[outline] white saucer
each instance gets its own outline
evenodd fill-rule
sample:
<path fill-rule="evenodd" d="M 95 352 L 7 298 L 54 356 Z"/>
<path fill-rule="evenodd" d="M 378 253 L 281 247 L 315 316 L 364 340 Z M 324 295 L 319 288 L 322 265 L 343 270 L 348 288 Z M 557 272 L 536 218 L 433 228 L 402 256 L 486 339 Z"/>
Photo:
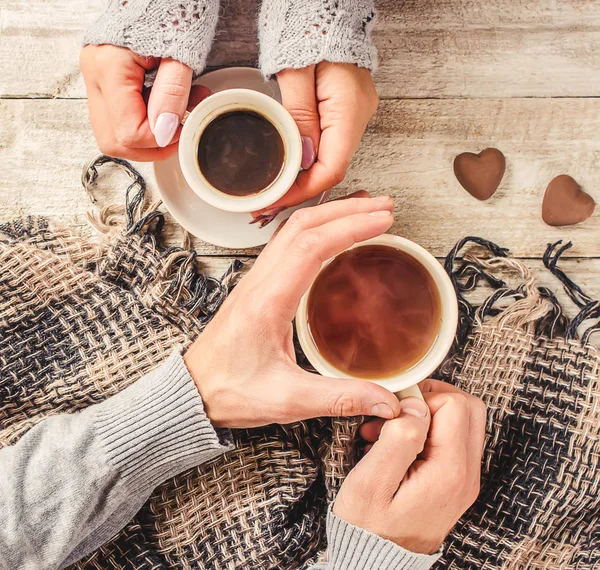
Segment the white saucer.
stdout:
<path fill-rule="evenodd" d="M 319 204 L 322 194 L 294 208 L 290 208 L 282 213 L 272 222 L 260 230 L 257 224 L 249 225 L 252 218 L 249 213 L 236 213 L 228 212 L 212 207 L 197 196 L 188 185 L 181 170 L 177 154 L 164 161 L 154 163 L 155 177 L 163 203 L 178 223 L 189 232 L 200 239 L 217 246 L 235 249 L 250 248 L 266 244 L 281 222 L 290 216 L 293 211 L 299 208 Z M 260 72 L 253 68 L 236 67 L 222 69 L 208 73 L 196 80 L 195 84 L 205 85 L 214 92 L 235 88 L 243 88 L 252 89 L 266 94 L 281 102 L 281 95 L 276 80 L 265 82 Z"/>

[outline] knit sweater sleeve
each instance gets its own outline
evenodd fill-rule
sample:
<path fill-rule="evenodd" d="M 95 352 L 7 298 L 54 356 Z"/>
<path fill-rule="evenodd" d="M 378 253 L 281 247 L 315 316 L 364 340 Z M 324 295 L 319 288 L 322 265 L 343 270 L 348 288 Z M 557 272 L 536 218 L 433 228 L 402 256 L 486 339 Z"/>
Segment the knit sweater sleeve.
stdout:
<path fill-rule="evenodd" d="M 328 540 L 327 557 L 328 561 L 311 566 L 305 570 L 429 570 L 440 557 L 441 551 L 433 555 L 418 554 L 409 551 L 387 540 L 365 530 L 357 527 L 335 516 L 330 509 L 327 520 L 327 536 Z"/>
<path fill-rule="evenodd" d="M 207 56 L 210 50 L 219 16 L 219 0 L 108 0 L 108 5 L 104 13 L 87 31 L 84 38 L 84 44 L 109 44 L 126 48 L 142 56 L 169 57 L 177 60 L 191 67 L 196 75 L 200 74 L 204 68 Z"/>
<path fill-rule="evenodd" d="M 371 36 L 375 21 L 376 13 L 373 0 L 263 0 L 259 18 L 260 66 L 264 75 L 268 77 L 286 68 L 301 68 L 324 61 L 355 64 L 373 71 L 377 65 L 377 52 Z"/>
<path fill-rule="evenodd" d="M 14 445 L 0 450 L 0 566 L 4 570 L 50 570 L 64 567 L 104 544 L 129 522 L 159 484 L 180 472 L 210 460 L 231 448 L 228 431 L 215 430 L 206 416 L 200 395 L 179 353 L 174 353 L 163 365 L 119 393 L 78 413 L 59 415 L 45 419 L 27 433 Z"/>

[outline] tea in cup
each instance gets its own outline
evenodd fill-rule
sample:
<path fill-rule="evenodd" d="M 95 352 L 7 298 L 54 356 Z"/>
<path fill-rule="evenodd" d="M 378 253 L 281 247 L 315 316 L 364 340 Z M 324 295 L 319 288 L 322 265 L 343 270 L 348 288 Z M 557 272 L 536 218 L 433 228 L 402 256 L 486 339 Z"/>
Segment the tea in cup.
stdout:
<path fill-rule="evenodd" d="M 403 238 L 387 234 L 355 245 L 324 264 L 319 274 L 301 301 L 296 317 L 296 325 L 300 343 L 309 361 L 321 374 L 332 377 L 357 378 L 372 381 L 398 393 L 408 389 L 427 377 L 439 366 L 452 345 L 458 322 L 458 305 L 453 285 L 440 263 L 422 247 Z M 418 395 L 417 389 L 409 395 Z"/>

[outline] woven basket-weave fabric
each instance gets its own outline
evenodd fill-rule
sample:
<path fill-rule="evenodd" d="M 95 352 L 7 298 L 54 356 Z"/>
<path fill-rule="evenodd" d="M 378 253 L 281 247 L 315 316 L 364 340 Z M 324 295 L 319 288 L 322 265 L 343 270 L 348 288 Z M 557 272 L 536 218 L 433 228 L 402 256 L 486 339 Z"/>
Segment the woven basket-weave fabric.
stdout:
<path fill-rule="evenodd" d="M 31 427 L 49 415 L 75 411 L 111 396 L 162 362 L 179 345 L 187 346 L 200 332 L 223 301 L 240 265 L 235 263 L 220 281 L 206 276 L 200 271 L 195 253 L 179 248 L 161 246 L 158 239 L 164 218 L 155 211 L 143 212 L 144 181 L 131 169 L 136 179 L 128 191 L 126 209 L 108 207 L 95 222 L 109 232 L 109 240 L 97 243 L 78 236 L 41 218 L 25 218 L 0 226 L 0 447 L 14 443 Z M 349 469 L 355 422 L 335 422 L 319 419 L 292 425 L 234 431 L 235 450 L 204 465 L 184 473 L 160 486 L 132 522 L 107 544 L 72 568 L 149 569 L 181 568 L 232 569 L 295 568 L 316 557 L 325 545 L 325 512 L 342 475 Z"/>
<path fill-rule="evenodd" d="M 571 323 L 563 315 L 554 294 L 538 285 L 525 268 L 492 243 L 474 239 L 462 241 L 450 254 L 446 264 L 460 299 L 461 321 L 453 354 L 439 371 L 442 378 L 484 399 L 489 410 L 481 496 L 449 536 L 439 569 L 587 569 L 600 568 L 600 379 L 598 353 L 588 342 L 600 315 L 599 304 L 585 295 L 556 265 L 563 250 L 549 250 L 546 262 L 582 311 Z M 37 422 L 50 415 L 77 410 L 111 396 L 164 360 L 176 344 L 189 345 L 216 311 L 235 279 L 235 266 L 219 281 L 201 273 L 194 251 L 160 245 L 163 216 L 153 208 L 143 214 L 144 181 L 136 174 L 124 209 L 107 208 L 96 221 L 110 238 L 96 243 L 42 219 L 28 218 L 0 226 L 0 447 L 14 443 Z M 130 523 L 113 540 L 71 568 L 88 569 L 142 570 L 174 568 L 275 570 L 301 568 L 325 548 L 325 511 L 355 460 L 355 436 L 358 420 L 321 420 L 233 432 L 237 449 L 162 484 Z M 477 307 L 467 299 L 469 292 L 484 283 L 491 287 L 489 298 Z M 501 280 L 510 271 L 518 281 L 512 289 Z M 463 255 L 472 240 L 485 247 Z M 576 334 L 584 320 L 589 325 L 581 341 Z"/>
<path fill-rule="evenodd" d="M 600 360 L 597 348 L 576 338 L 578 325 L 587 320 L 586 340 L 598 329 L 599 303 L 589 298 L 556 265 L 569 244 L 555 251 L 557 245 L 549 247 L 545 259 L 546 265 L 563 283 L 568 294 L 582 308 L 578 317 L 568 322 L 552 292 L 539 286 L 524 264 L 506 257 L 506 251 L 484 240 L 467 238 L 458 244 L 445 261 L 457 289 L 461 316 L 455 355 L 441 368 L 440 377 L 483 399 L 487 406 L 488 412 L 481 492 L 477 501 L 455 528 L 447 541 L 444 555 L 436 567 L 451 569 L 591 570 L 600 568 Z M 469 294 L 482 280 L 492 287 L 491 295 L 477 308 L 467 301 Z M 489 260 L 482 249 L 462 255 L 462 249 L 470 249 L 471 242 L 482 244 L 494 256 Z M 513 288 L 501 280 L 507 275 L 517 278 Z"/>

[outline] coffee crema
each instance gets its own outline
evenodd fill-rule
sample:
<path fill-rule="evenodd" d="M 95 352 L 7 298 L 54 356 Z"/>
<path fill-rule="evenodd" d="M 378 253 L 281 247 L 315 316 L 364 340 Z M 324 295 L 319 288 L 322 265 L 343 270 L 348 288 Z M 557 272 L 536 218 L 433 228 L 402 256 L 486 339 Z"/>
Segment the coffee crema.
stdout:
<path fill-rule="evenodd" d="M 242 197 L 259 193 L 266 189 L 280 176 L 285 160 L 285 149 L 283 140 L 278 130 L 268 119 L 257 113 L 246 110 L 236 111 L 221 114 L 210 122 L 200 136 L 197 153 L 198 166 L 205 179 L 216 189 L 228 195 Z"/>
<path fill-rule="evenodd" d="M 338 370 L 355 377 L 373 379 L 390 377 L 410 369 L 428 353 L 438 336 L 441 324 L 441 302 L 438 290 L 433 278 L 421 263 L 407 253 L 393 247 L 378 245 L 365 245 L 344 252 L 331 261 L 321 272 L 315 281 L 309 295 L 307 312 L 309 329 L 316 346 L 323 357 Z"/>

